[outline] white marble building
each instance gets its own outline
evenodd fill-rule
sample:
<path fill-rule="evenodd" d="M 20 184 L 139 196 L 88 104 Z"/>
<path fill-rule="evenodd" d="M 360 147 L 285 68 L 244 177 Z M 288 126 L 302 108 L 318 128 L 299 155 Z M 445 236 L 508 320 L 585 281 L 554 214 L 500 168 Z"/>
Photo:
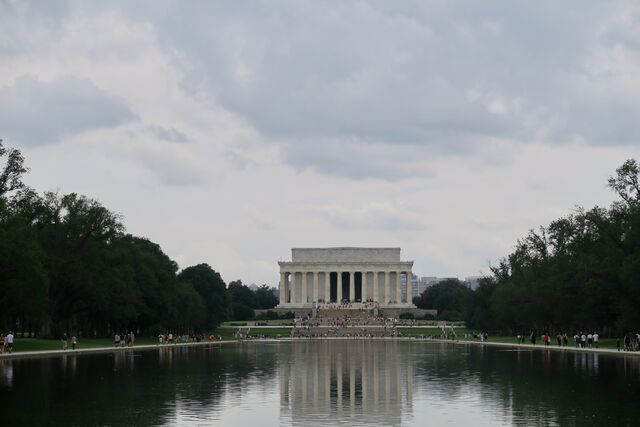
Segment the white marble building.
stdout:
<path fill-rule="evenodd" d="M 410 299 L 408 302 L 405 296 L 412 295 L 412 280 L 403 280 L 403 276 L 411 278 L 413 261 L 400 261 L 400 248 L 367 248 L 339 247 L 335 248 L 293 248 L 291 261 L 280 261 L 280 302 L 277 308 L 311 308 L 314 303 L 339 303 L 345 301 L 356 303 L 368 301 L 375 302 L 381 307 L 400 307 L 415 308 Z M 403 281 L 407 288 L 403 291 Z"/>

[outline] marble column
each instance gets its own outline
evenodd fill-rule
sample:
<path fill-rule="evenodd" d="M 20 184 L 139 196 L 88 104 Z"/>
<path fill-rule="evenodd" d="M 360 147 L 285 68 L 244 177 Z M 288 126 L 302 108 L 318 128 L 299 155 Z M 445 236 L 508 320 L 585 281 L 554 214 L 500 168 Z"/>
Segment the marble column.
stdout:
<path fill-rule="evenodd" d="M 308 302 L 307 293 L 307 272 L 302 272 L 302 282 L 301 297 L 301 301 L 302 303 L 306 303 Z"/>
<path fill-rule="evenodd" d="M 408 304 L 412 304 L 413 293 L 412 290 L 412 275 L 411 271 L 406 272 L 407 278 L 407 292 L 406 303 Z"/>
<path fill-rule="evenodd" d="M 396 297 L 395 299 L 398 304 L 399 302 L 400 304 L 402 295 L 401 294 L 401 273 L 402 272 L 398 271 L 396 273 Z"/>
<path fill-rule="evenodd" d="M 325 296 L 324 298 L 326 303 L 330 302 L 330 273 L 331 272 L 327 271 L 324 274 L 324 279 L 325 289 L 324 287 L 325 292 Z"/>
<path fill-rule="evenodd" d="M 373 273 L 373 298 L 374 302 L 379 302 L 379 294 L 378 277 L 379 273 L 375 270 Z"/>
<path fill-rule="evenodd" d="M 361 274 L 361 302 L 365 302 L 367 299 L 367 273 L 368 272 L 364 271 Z"/>
<path fill-rule="evenodd" d="M 317 303 L 318 299 L 318 272 L 313 272 L 313 283 L 312 285 L 313 287 L 312 302 Z"/>
<path fill-rule="evenodd" d="M 295 272 L 291 272 L 290 275 L 291 278 L 290 283 L 290 303 L 296 303 L 297 301 L 296 289 L 295 280 Z"/>
<path fill-rule="evenodd" d="M 279 298 L 280 300 L 280 304 L 282 304 L 286 303 L 287 295 L 286 277 L 286 273 L 281 271 L 280 276 L 280 294 Z"/>
<path fill-rule="evenodd" d="M 339 304 L 342 300 L 342 294 L 343 296 L 342 289 L 342 273 L 343 272 L 339 271 L 337 273 L 337 296 L 336 300 Z"/>
<path fill-rule="evenodd" d="M 390 283 L 390 272 L 386 270 L 383 274 L 385 275 L 385 286 L 384 299 L 384 303 L 386 304 L 391 300 Z"/>
<path fill-rule="evenodd" d="M 349 289 L 349 299 L 351 303 L 355 302 L 355 273 L 356 272 L 352 271 L 348 274 L 350 274 Z"/>

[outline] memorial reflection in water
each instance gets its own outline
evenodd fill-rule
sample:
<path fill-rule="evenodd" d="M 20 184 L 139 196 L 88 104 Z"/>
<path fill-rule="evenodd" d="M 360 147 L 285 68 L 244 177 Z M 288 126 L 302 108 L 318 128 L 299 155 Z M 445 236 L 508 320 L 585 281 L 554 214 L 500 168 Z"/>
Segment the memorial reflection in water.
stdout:
<path fill-rule="evenodd" d="M 279 372 L 281 416 L 293 420 L 296 424 L 315 423 L 323 419 L 356 419 L 360 422 L 396 425 L 404 418 L 412 418 L 413 392 L 413 366 L 410 360 L 398 363 L 398 341 L 333 340 L 298 342 L 289 353 L 290 360 L 279 364 Z"/>

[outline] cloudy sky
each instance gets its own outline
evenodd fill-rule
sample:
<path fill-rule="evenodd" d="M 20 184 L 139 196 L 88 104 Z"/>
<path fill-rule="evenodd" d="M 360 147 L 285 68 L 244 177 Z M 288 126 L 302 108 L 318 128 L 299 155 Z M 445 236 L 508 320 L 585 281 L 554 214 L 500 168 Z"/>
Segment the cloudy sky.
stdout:
<path fill-rule="evenodd" d="M 203 1 L 27 2 L 0 0 L 0 138 L 24 151 L 31 171 L 26 182 L 37 189 L 82 193 L 95 198 L 124 216 L 128 232 L 154 240 L 183 267 L 205 261 L 221 272 L 225 280 L 277 284 L 277 260 L 290 258 L 290 247 L 359 246 L 399 246 L 417 274 L 462 277 L 488 271 L 488 265 L 511 250 L 517 238 L 578 206 L 608 205 L 613 199 L 605 181 L 626 158 L 640 157 L 640 12 L 636 2 L 555 2 L 347 1 L 207 2 Z"/>

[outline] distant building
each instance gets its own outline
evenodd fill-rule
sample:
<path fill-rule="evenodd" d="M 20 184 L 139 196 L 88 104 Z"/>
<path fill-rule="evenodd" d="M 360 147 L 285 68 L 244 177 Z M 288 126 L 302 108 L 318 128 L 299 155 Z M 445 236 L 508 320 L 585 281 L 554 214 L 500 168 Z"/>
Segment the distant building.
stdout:
<path fill-rule="evenodd" d="M 464 283 L 468 288 L 472 290 L 476 290 L 479 286 L 480 282 L 480 280 L 484 278 L 486 276 L 468 276 L 470 277 L 466 277 Z"/>
<path fill-rule="evenodd" d="M 248 286 L 249 288 L 250 289 L 255 292 L 256 291 L 259 289 L 259 286 L 254 283 L 253 283 Z"/>
<path fill-rule="evenodd" d="M 444 278 L 436 278 L 435 282 L 432 284 L 438 284 L 445 281 L 455 281 L 460 280 L 456 277 L 446 277 Z"/>
<path fill-rule="evenodd" d="M 423 276 L 418 279 L 416 278 L 417 279 L 417 283 L 413 288 L 413 297 L 418 297 L 429 287 L 435 282 L 437 278 L 436 277 L 428 276 L 430 277 Z"/>

